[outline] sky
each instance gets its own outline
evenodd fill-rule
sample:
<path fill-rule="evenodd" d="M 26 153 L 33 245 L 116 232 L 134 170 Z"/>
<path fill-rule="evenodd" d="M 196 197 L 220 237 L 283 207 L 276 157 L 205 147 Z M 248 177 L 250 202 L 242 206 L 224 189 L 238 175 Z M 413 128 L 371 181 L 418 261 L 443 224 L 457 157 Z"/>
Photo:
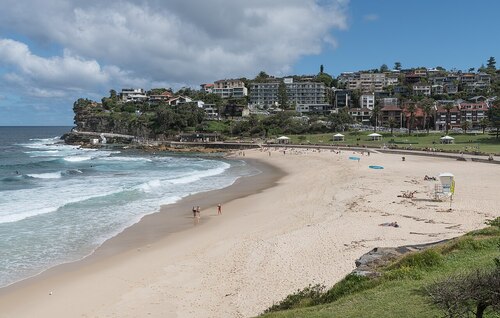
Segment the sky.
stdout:
<path fill-rule="evenodd" d="M 326 73 L 337 76 L 342 72 L 378 68 L 383 64 L 393 67 L 395 62 L 400 62 L 404 68 L 423 66 L 462 70 L 480 67 L 491 56 L 500 59 L 499 25 L 496 20 L 500 7 L 500 0 L 420 0 L 416 1 L 390 0 L 181 0 L 84 0 L 2 0 L 0 15 L 0 126 L 73 126 L 73 102 L 81 97 L 98 101 L 109 94 L 109 89 L 170 87 L 175 90 L 184 87 L 199 88 L 200 84 L 226 78 L 254 77 L 261 71 L 277 76 L 317 74 L 322 64 Z"/>

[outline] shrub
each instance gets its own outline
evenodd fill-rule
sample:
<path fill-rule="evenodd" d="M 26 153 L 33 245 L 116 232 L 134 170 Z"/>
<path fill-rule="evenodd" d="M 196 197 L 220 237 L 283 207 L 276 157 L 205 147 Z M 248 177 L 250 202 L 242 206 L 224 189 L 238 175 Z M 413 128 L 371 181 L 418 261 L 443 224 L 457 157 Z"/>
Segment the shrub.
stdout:
<path fill-rule="evenodd" d="M 263 312 L 266 313 L 277 311 L 290 309 L 311 306 L 316 305 L 320 303 L 319 301 L 325 289 L 325 285 L 317 284 L 315 285 L 310 285 L 301 290 L 300 289 L 296 292 L 287 296 L 285 299 L 276 304 L 274 304 Z"/>
<path fill-rule="evenodd" d="M 466 236 L 461 237 L 452 241 L 444 246 L 441 250 L 442 254 L 446 254 L 456 250 L 473 250 L 471 251 L 483 249 L 489 244 L 486 243 L 489 243 L 482 240 L 478 240 L 474 239 L 474 237 L 466 235 Z"/>
<path fill-rule="evenodd" d="M 410 269 L 425 269 L 440 265 L 442 262 L 442 255 L 436 251 L 432 249 L 428 249 L 421 252 L 418 252 L 407 255 L 402 258 L 388 268 L 389 270 L 398 269 L 405 267 L 407 267 Z"/>

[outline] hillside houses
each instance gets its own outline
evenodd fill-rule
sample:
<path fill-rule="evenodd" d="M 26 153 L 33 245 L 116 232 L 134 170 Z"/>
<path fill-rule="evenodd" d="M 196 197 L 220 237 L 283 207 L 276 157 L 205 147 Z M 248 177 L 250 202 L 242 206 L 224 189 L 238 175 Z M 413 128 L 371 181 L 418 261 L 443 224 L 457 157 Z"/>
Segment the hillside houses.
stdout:
<path fill-rule="evenodd" d="M 446 129 L 461 128 L 466 121 L 468 129 L 480 128 L 482 119 L 487 118 L 488 110 L 498 91 L 500 79 L 500 73 L 482 69 L 476 72 L 471 69 L 467 72 L 455 71 L 447 71 L 440 67 L 428 69 L 422 67 L 414 69 L 378 70 L 344 72 L 334 79 L 325 81 L 324 74 L 280 77 L 269 76 L 263 72 L 253 80 L 244 78 L 228 79 L 220 79 L 210 83 L 201 84 L 199 90 L 183 89 L 176 94 L 168 89 L 156 89 L 149 91 L 139 88 L 124 88 L 118 95 L 119 103 L 146 103 L 151 106 L 180 107 L 186 104 L 194 105 L 204 110 L 206 120 L 220 120 L 222 116 L 228 118 L 237 118 L 252 115 L 266 116 L 281 111 L 295 112 L 302 116 L 324 119 L 331 114 L 345 110 L 357 124 L 370 126 L 375 124 L 386 127 L 400 128 L 423 129 L 428 125 L 432 129 Z M 434 102 L 430 113 L 424 114 L 422 107 L 422 100 Z"/>

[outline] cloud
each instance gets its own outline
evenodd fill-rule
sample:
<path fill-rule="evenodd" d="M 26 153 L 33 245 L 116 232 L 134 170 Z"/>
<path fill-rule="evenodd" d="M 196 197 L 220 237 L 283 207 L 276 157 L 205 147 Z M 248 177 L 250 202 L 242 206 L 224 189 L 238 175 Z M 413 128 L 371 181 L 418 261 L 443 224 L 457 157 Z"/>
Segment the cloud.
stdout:
<path fill-rule="evenodd" d="M 171 0 L 167 2 L 159 0 L 77 0 L 73 1 L 59 0 L 34 1 L 3 0 L 0 19 L 0 76 L 4 82 L 0 94 L 28 99 L 64 100 L 64 104 L 81 96 L 98 99 L 112 88 L 135 87 L 144 88 L 194 86 L 223 78 L 254 77 L 261 69 L 270 74 L 289 74 L 298 60 L 303 56 L 320 53 L 325 47 L 338 47 L 333 31 L 346 29 L 349 0 L 265 0 L 243 1 L 222 0 L 200 1 Z"/>
<path fill-rule="evenodd" d="M 68 63 L 64 68 L 76 67 L 95 75 L 97 84 L 107 82 L 106 71 L 99 64 L 119 69 L 123 76 L 133 82 L 139 79 L 150 81 L 193 84 L 226 77 L 255 76 L 261 69 L 271 73 L 291 69 L 294 63 L 304 55 L 320 53 L 324 46 L 336 43 L 331 34 L 332 30 L 346 28 L 345 12 L 348 2 L 334 0 L 317 2 L 313 0 L 259 0 L 242 2 L 226 0 L 198 1 L 173 0 L 166 3 L 158 0 L 142 1 L 116 1 L 104 2 L 95 0 L 81 1 L 48 0 L 43 2 L 7 0 L 0 15 L 0 27 L 18 32 L 41 43 L 54 43 L 66 49 L 63 56 L 51 58 L 52 65 Z M 30 10 L 25 10 L 29 4 Z"/>
<path fill-rule="evenodd" d="M 366 22 L 374 22 L 378 20 L 379 20 L 379 15 L 375 14 L 371 13 L 373 14 L 368 14 L 363 17 L 363 20 Z"/>

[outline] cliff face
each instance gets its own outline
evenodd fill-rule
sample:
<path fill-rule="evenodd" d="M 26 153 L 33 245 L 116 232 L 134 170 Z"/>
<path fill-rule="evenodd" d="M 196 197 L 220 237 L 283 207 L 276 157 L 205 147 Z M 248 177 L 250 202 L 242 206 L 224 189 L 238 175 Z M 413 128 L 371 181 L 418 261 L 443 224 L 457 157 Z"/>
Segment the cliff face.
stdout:
<path fill-rule="evenodd" d="M 112 112 L 104 110 L 100 104 L 87 100 L 80 99 L 75 103 L 73 108 L 75 115 L 74 119 L 77 131 L 104 133 L 114 133 L 118 134 L 131 135 L 144 138 L 154 138 L 155 136 L 152 126 L 152 122 L 151 118 L 134 113 L 122 112 Z"/>

